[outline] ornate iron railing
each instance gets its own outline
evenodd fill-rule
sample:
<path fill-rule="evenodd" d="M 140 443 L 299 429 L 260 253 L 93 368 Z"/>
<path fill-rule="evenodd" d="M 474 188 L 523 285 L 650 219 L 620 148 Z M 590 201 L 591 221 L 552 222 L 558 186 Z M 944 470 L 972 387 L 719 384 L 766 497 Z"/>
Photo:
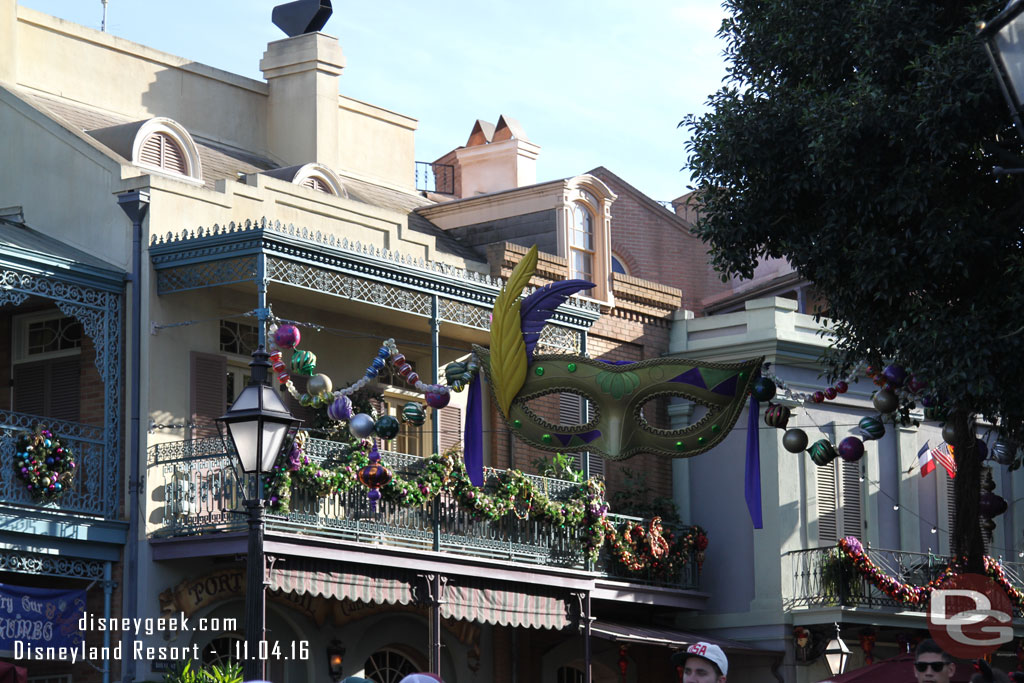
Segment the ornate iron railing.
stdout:
<path fill-rule="evenodd" d="M 149 499 L 162 503 L 162 512 L 149 530 L 153 536 L 185 536 L 246 529 L 243 500 L 256 492 L 253 479 L 239 476 L 233 453 L 225 452 L 225 445 L 219 438 L 155 445 L 149 451 L 148 477 Z M 288 514 L 267 514 L 267 529 L 398 548 L 429 550 L 434 548 L 433 506 L 411 507 L 380 501 L 372 512 L 365 489 L 359 487 L 321 499 L 295 486 Z M 583 546 L 586 529 L 562 528 L 528 519 L 525 510 L 494 521 L 475 516 L 444 495 L 438 508 L 439 551 L 472 557 L 503 560 L 509 562 L 585 569 Z M 698 581 L 696 563 L 692 557 L 676 580 L 631 574 L 618 569 L 603 552 L 595 569 L 623 579 L 683 588 L 696 588 Z M 382 452 L 383 461 L 395 472 L 411 478 L 425 466 L 424 458 L 395 452 Z M 316 439 L 307 439 L 304 453 L 315 462 L 326 464 L 340 452 L 338 443 Z M 534 485 L 556 500 L 566 498 L 576 485 L 563 480 L 527 475 Z M 484 468 L 489 488 L 497 482 L 498 470 Z M 631 518 L 610 516 L 616 526 Z"/>
<path fill-rule="evenodd" d="M 102 427 L 26 414 L 0 410 L 0 499 L 6 504 L 32 506 L 68 512 L 109 516 L 112 502 L 116 505 L 117 494 L 116 480 L 112 480 L 111 472 L 116 470 L 121 455 L 107 452 L 105 441 L 105 431 Z M 32 431 L 36 424 L 42 424 L 67 443 L 75 457 L 76 465 L 75 476 L 72 482 L 55 501 L 42 503 L 28 490 L 24 482 L 16 473 L 15 465 L 16 445 L 20 434 Z"/>
<path fill-rule="evenodd" d="M 907 609 L 902 603 L 886 594 L 857 572 L 836 546 L 788 552 L 782 555 L 783 577 L 793 576 L 789 593 L 784 593 L 784 605 L 790 609 L 829 606 L 887 608 Z M 866 554 L 884 573 L 902 583 L 923 586 L 940 576 L 949 564 L 949 557 L 934 554 L 870 548 L 865 547 Z M 1021 566 L 1013 563 L 1003 563 L 1004 570 L 1011 583 L 1019 588 L 1024 588 L 1021 578 Z"/>
<path fill-rule="evenodd" d="M 454 194 L 454 165 L 416 161 L 415 166 L 415 173 L 416 189 L 420 191 L 427 191 L 442 194 Z"/>

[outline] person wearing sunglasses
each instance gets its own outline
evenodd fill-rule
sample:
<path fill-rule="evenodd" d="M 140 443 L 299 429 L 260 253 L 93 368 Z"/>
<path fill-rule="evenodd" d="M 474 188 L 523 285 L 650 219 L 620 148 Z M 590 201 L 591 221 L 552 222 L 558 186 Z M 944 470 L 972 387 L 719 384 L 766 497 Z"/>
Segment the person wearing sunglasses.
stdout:
<path fill-rule="evenodd" d="M 955 665 L 951 656 L 944 652 L 942 648 L 932 639 L 925 639 L 916 647 L 914 665 L 915 677 L 918 683 L 949 683 L 955 671 Z"/>

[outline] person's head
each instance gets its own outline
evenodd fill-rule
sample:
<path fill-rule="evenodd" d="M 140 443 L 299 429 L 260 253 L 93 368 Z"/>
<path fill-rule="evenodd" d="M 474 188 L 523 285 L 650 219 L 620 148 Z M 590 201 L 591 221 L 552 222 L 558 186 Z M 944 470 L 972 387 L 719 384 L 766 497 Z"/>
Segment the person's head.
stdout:
<path fill-rule="evenodd" d="M 914 671 L 917 683 L 948 683 L 955 672 L 955 665 L 951 656 L 944 652 L 934 640 L 926 639 L 919 644 L 915 652 Z"/>
<path fill-rule="evenodd" d="M 979 659 L 977 663 L 979 671 L 972 676 L 970 683 L 1010 683 L 1010 679 L 1008 675 L 1002 671 L 991 667 L 985 660 Z"/>
<path fill-rule="evenodd" d="M 689 646 L 686 650 L 675 653 L 672 658 L 673 663 L 683 668 L 683 683 L 726 683 L 726 677 L 728 669 L 728 661 L 720 646 L 703 642 L 698 642 Z"/>

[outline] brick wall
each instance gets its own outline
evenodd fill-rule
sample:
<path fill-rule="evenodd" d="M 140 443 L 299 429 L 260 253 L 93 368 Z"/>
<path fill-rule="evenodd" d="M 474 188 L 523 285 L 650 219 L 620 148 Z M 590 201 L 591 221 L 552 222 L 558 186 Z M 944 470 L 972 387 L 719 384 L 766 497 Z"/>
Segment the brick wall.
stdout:
<path fill-rule="evenodd" d="M 611 207 L 611 238 L 612 250 L 625 264 L 633 276 L 679 289 L 683 307 L 701 314 L 703 299 L 729 290 L 710 267 L 706 244 L 689 232 L 690 225 L 686 220 L 652 201 L 616 175 L 603 167 L 589 171 L 608 185 L 618 195 Z"/>

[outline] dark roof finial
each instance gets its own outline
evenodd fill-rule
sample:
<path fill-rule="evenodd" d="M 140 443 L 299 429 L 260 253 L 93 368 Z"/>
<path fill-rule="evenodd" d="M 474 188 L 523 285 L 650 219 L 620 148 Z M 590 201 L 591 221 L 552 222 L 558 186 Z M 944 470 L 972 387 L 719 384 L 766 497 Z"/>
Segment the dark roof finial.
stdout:
<path fill-rule="evenodd" d="M 333 12 L 330 0 L 296 0 L 276 6 L 273 10 L 272 17 L 273 23 L 290 37 L 321 31 Z"/>

